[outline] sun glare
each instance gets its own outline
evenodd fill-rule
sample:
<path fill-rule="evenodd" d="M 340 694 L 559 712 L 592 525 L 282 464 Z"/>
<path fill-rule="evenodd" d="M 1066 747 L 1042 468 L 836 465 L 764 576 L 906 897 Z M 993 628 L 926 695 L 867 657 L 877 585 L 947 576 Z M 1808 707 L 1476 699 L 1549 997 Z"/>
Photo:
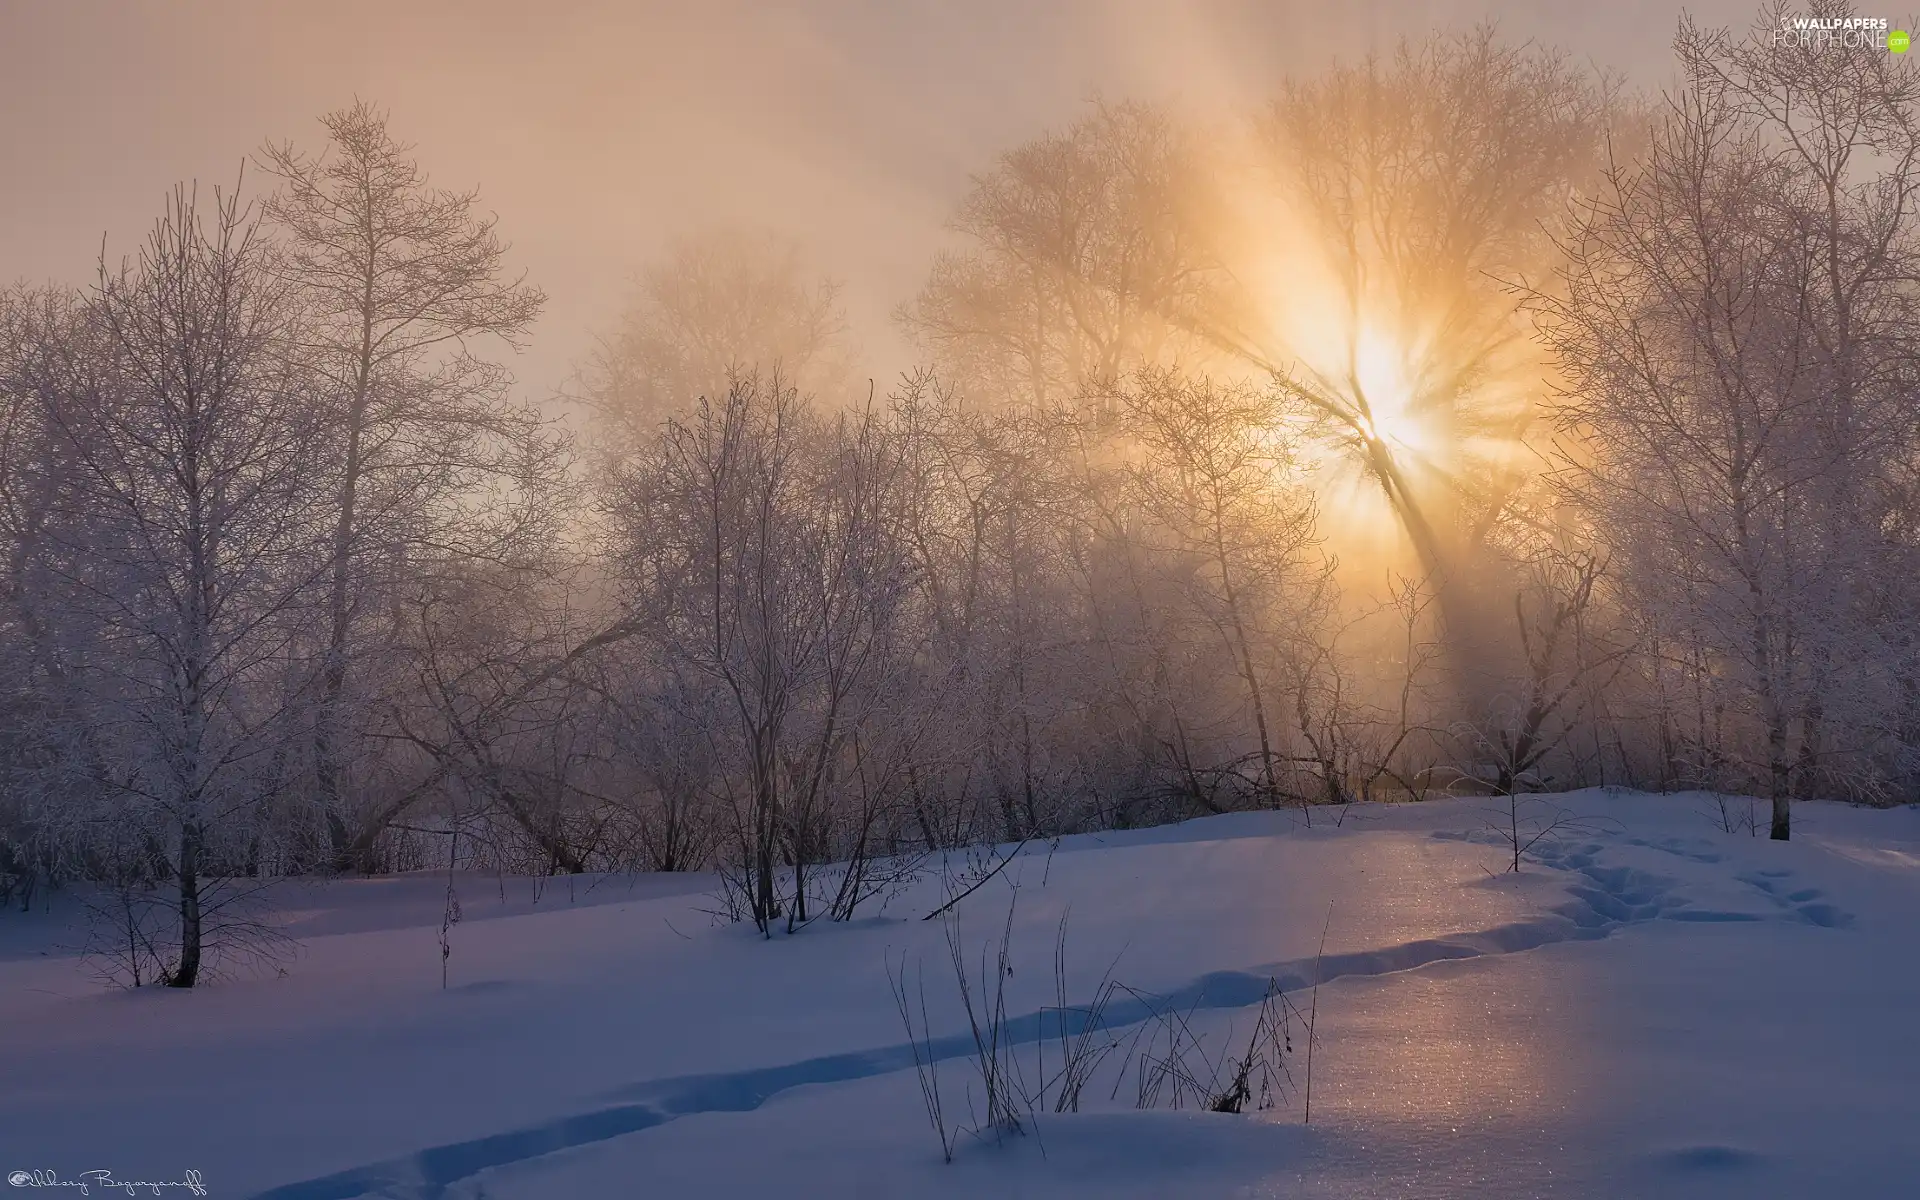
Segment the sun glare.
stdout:
<path fill-rule="evenodd" d="M 1430 435 L 1415 410 L 1414 386 L 1409 379 L 1408 366 L 1399 348 L 1371 328 L 1362 327 L 1355 344 L 1351 380 L 1359 429 L 1367 439 L 1387 443 L 1395 452 L 1427 456 L 1432 450 Z"/>

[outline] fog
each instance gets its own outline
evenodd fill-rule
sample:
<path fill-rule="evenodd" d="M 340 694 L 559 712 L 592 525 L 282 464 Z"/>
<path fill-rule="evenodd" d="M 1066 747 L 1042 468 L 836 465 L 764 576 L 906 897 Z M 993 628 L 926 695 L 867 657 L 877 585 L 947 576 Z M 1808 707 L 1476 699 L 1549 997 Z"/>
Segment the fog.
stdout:
<path fill-rule="evenodd" d="M 0 1059 L 36 1052 L 0 1089 L 9 1184 L 303 1199 L 356 1195 L 1247 1195 L 1713 1195 L 1864 1194 L 1911 1173 L 1912 997 L 1878 960 L 1912 960 L 1920 753 L 1920 60 L 1896 22 L 1841 0 L 1457 0 L 0 0 Z M 104 1003 L 93 988 L 178 989 L 175 1001 Z"/>
<path fill-rule="evenodd" d="M 768 228 L 799 237 L 820 269 L 845 281 L 848 312 L 871 371 L 885 381 L 911 361 L 888 315 L 921 284 L 951 208 L 997 153 L 1082 115 L 1091 96 L 1151 99 L 1223 120 L 1266 97 L 1281 76 L 1389 49 L 1400 36 L 1497 20 L 1508 39 L 1538 38 L 1655 85 L 1669 73 L 1674 10 L 1668 3 L 1576 4 L 1114 0 L 797 3 L 396 3 L 350 0 L 303 6 L 237 3 L 0 0 L 0 280 L 86 282 L 105 236 L 110 255 L 130 250 L 147 229 L 163 192 L 178 180 L 231 181 L 247 154 L 269 138 L 319 143 L 317 116 L 363 97 L 389 109 L 395 135 L 416 144 L 436 184 L 480 188 L 527 275 L 551 300 L 516 373 L 529 395 L 548 395 L 618 312 L 633 271 L 675 234 L 718 225 Z M 1750 6 L 1718 0 L 1692 8 L 1704 21 L 1745 21 Z"/>
<path fill-rule="evenodd" d="M 0 897 L 75 880 L 109 885 L 127 975 L 181 987 L 262 945 L 232 907 L 261 879 L 467 867 L 544 874 L 716 870 L 730 918 L 792 933 L 822 915 L 848 921 L 894 868 L 951 852 L 1254 809 L 1330 813 L 1464 792 L 1505 797 L 1516 871 L 1519 795 L 1603 786 L 1766 796 L 1771 838 L 1789 841 L 1800 800 L 1913 803 L 1920 787 L 1920 68 L 1901 33 L 1836 1 L 1684 13 L 1670 7 L 1080 3 L 700 6 L 13 4 L 0 65 L 0 859 Z"/>

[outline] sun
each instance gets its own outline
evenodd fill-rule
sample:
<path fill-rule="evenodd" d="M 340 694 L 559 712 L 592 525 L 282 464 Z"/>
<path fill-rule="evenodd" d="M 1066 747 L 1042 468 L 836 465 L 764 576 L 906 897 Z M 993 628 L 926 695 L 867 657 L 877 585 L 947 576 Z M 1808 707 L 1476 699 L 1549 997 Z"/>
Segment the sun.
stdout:
<path fill-rule="evenodd" d="M 1384 444 L 1394 455 L 1429 459 L 1436 447 L 1433 432 L 1418 415 L 1416 388 L 1406 356 L 1392 341 L 1365 325 L 1355 334 L 1349 382 L 1356 429 L 1366 441 Z"/>
<path fill-rule="evenodd" d="M 1327 435 L 1321 443 L 1326 472 L 1320 476 L 1319 493 L 1340 516 L 1342 548 L 1353 561 L 1377 561 L 1380 556 L 1413 553 L 1424 563 L 1440 561 L 1425 508 L 1438 480 L 1449 474 L 1453 449 L 1433 416 L 1431 398 L 1423 394 L 1417 346 L 1385 334 L 1378 325 L 1358 320 L 1346 330 L 1334 331 L 1322 344 L 1345 360 L 1332 369 L 1313 370 L 1310 400 Z"/>

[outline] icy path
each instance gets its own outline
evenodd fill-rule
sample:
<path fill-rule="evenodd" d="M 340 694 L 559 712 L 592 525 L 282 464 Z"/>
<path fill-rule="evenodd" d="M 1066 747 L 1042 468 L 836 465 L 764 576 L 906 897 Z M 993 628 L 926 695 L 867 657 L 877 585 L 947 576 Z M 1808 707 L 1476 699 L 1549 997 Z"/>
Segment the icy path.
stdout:
<path fill-rule="evenodd" d="M 1114 1111 L 1042 1119 L 1037 1137 L 1006 1146 L 968 1144 L 944 1167 L 924 1120 L 881 963 L 887 951 L 926 962 L 937 1027 L 960 1028 L 938 1005 L 945 950 L 919 896 L 898 901 L 887 917 L 765 945 L 703 923 L 698 895 L 593 893 L 591 906 L 549 894 L 539 910 L 456 928 L 453 992 L 438 992 L 436 929 L 369 919 L 360 903 L 346 933 L 317 937 L 289 979 L 238 984 L 196 996 L 45 996 L 71 988 L 72 962 L 30 958 L 0 965 L 0 1019 L 11 1083 L 0 1103 L 0 1146 L 8 1165 L 202 1170 L 215 1194 L 297 1198 L 378 1196 L 745 1195 L 776 1185 L 783 1195 L 1804 1195 L 1812 1179 L 1854 1177 L 1856 1196 L 1919 1167 L 1898 1123 L 1920 1065 L 1912 914 L 1920 911 L 1916 814 L 1804 808 L 1804 839 L 1784 848 L 1709 830 L 1696 799 L 1591 797 L 1575 802 L 1616 818 L 1609 831 L 1544 842 L 1523 877 L 1501 877 L 1477 802 L 1428 805 L 1309 834 L 1282 817 L 1239 817 L 1072 843 L 1019 864 L 1014 997 L 1022 1037 L 1040 1033 L 1056 922 L 1071 907 L 1069 950 L 1082 991 L 1117 957 L 1116 976 L 1229 1021 L 1276 977 L 1292 989 L 1307 985 L 1327 903 L 1333 903 L 1313 1126 L 1288 1109 L 1252 1118 Z M 970 932 L 998 932 L 1008 895 L 988 888 L 967 902 Z M 322 904 L 301 918 L 317 929 L 345 920 Z M 185 1079 L 191 1108 L 167 1105 Z M 27 1015 L 45 1036 L 17 1038 Z"/>

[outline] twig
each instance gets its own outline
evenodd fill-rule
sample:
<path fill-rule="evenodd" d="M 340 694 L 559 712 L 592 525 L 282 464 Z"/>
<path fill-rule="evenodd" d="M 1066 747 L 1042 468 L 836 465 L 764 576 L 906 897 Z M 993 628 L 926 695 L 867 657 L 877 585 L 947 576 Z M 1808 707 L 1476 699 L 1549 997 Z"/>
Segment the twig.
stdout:
<path fill-rule="evenodd" d="M 923 971 L 917 970 L 920 1013 L 919 1030 L 917 1034 L 908 996 L 906 978 L 906 958 L 903 950 L 897 978 L 891 960 L 887 959 L 887 973 L 898 1011 L 908 1036 L 925 1109 L 942 1147 L 944 1161 L 951 1164 L 953 1155 L 952 1136 L 945 1121 L 938 1077 L 938 1059 L 933 1050 L 930 1024 L 927 1013 Z"/>
<path fill-rule="evenodd" d="M 1310 1123 L 1313 1061 L 1313 1054 L 1316 1037 L 1317 1013 L 1317 995 L 1322 973 L 1321 968 L 1325 943 L 1330 926 L 1333 904 L 1330 900 L 1329 909 L 1316 955 L 1313 986 L 1308 1020 L 1304 1114 L 1303 1123 Z"/>
<path fill-rule="evenodd" d="M 448 963 L 451 953 L 450 929 L 463 918 L 455 887 L 455 870 L 457 859 L 458 826 L 455 822 L 451 828 L 447 882 L 442 924 L 440 930 L 440 944 L 442 955 L 442 989 L 446 989 L 448 985 Z"/>
<path fill-rule="evenodd" d="M 992 870 L 963 891 L 952 897 L 936 909 L 924 916 L 921 920 L 931 920 L 941 916 L 999 874 L 1024 848 L 1033 839 L 1031 834 L 1008 852 Z"/>

